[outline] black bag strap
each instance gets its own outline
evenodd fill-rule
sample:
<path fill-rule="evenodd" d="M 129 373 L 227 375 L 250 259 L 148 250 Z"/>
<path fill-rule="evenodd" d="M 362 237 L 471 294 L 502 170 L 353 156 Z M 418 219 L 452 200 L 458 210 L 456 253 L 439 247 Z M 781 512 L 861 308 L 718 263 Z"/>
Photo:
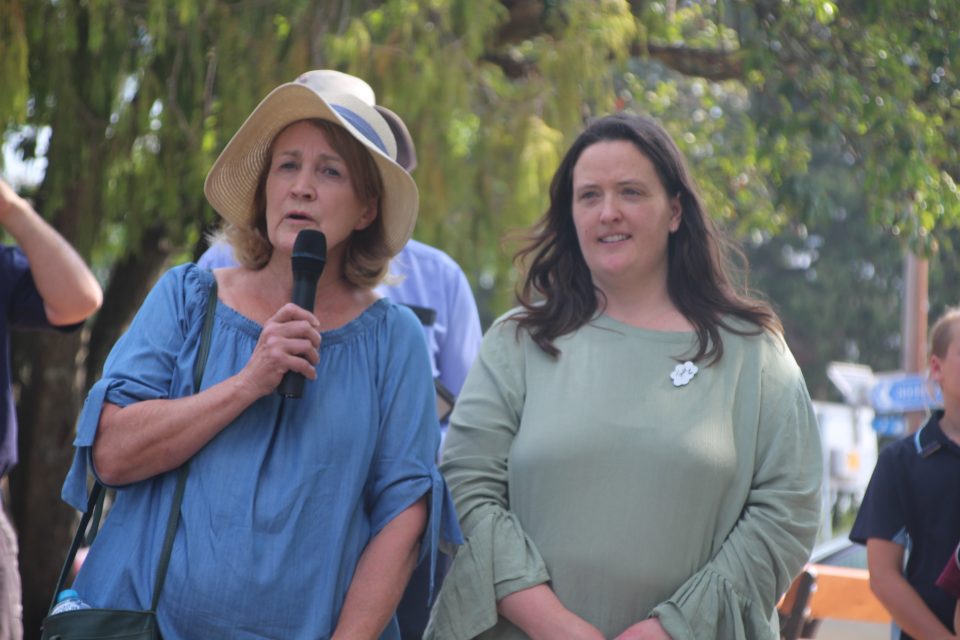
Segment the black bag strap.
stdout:
<path fill-rule="evenodd" d="M 83 514 L 67 555 L 65 562 L 60 573 L 51 603 L 48 609 L 48 613 L 53 609 L 56 604 L 58 595 L 62 590 L 84 536 L 83 535 L 94 511 L 97 507 L 98 503 L 102 505 L 103 495 L 103 487 L 99 482 L 95 482 L 90 492 L 87 508 Z"/>
<path fill-rule="evenodd" d="M 215 276 L 209 290 L 203 328 L 202 329 L 200 342 L 196 359 L 194 365 L 194 390 L 199 392 L 206 363 L 208 358 L 211 345 L 211 338 L 217 302 L 217 282 Z"/>
<path fill-rule="evenodd" d="M 96 536 L 103 507 L 104 487 L 99 481 L 95 481 L 89 495 L 87 508 L 82 516 L 59 577 L 48 612 L 54 608 L 58 594 L 62 591 L 91 518 L 95 516 L 88 544 L 92 543 Z M 189 461 L 182 464 L 178 471 L 177 482 L 168 519 L 150 610 L 156 610 L 166 575 L 174 539 L 179 522 L 179 516 L 189 465 Z M 217 283 L 215 277 L 209 291 L 201 337 L 194 369 L 194 390 L 199 391 L 209 352 L 217 299 Z"/>
<path fill-rule="evenodd" d="M 179 521 L 180 510 L 189 468 L 189 459 L 180 467 L 167 526 L 152 599 L 151 610 L 156 611 L 161 591 L 165 580 L 174 540 Z M 210 350 L 210 346 L 217 299 L 217 282 L 214 276 L 208 296 L 206 312 L 196 359 L 194 366 L 194 389 L 196 393 L 200 390 L 203 374 Z"/>
<path fill-rule="evenodd" d="M 179 521 L 179 515 L 187 477 L 189 462 L 185 462 L 178 471 L 177 483 L 172 501 L 171 510 L 168 519 L 167 526 L 152 598 L 150 611 L 156 611 L 160 595 L 165 579 L 169 562 L 172 552 L 172 547 Z"/>

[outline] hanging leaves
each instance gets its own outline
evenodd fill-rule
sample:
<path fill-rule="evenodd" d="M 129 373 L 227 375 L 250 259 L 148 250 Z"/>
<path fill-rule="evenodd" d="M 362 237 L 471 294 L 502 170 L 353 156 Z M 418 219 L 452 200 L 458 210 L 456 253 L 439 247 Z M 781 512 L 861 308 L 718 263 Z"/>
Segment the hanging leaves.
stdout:
<path fill-rule="evenodd" d="M 948 1 L 844 4 L 817 0 L 784 3 L 596 1 L 397 0 L 320 3 L 298 0 L 251 2 L 166 0 L 119 4 L 108 0 L 0 0 L 4 20 L 0 26 L 0 115 L 7 124 L 52 128 L 49 170 L 42 191 L 52 218 L 77 208 L 89 236 L 82 242 L 109 264 L 159 224 L 173 252 L 183 259 L 216 217 L 202 199 L 202 181 L 212 161 L 260 99 L 273 87 L 312 67 L 333 67 L 367 78 L 381 101 L 405 117 L 418 146 L 420 165 L 415 176 L 424 196 L 416 236 L 442 246 L 462 263 L 473 281 L 494 279 L 498 310 L 509 303 L 511 265 L 500 239 L 542 212 L 551 168 L 587 118 L 622 108 L 652 113 L 665 122 L 699 173 L 712 213 L 743 232 L 774 233 L 793 219 L 813 221 L 836 206 L 828 190 L 806 178 L 817 155 L 830 149 L 858 174 L 866 190 L 869 220 L 922 248 L 935 249 L 934 232 L 960 222 L 960 197 L 957 193 L 960 95 L 955 66 L 960 5 Z M 85 184 L 85 201 L 76 200 L 78 184 Z"/>

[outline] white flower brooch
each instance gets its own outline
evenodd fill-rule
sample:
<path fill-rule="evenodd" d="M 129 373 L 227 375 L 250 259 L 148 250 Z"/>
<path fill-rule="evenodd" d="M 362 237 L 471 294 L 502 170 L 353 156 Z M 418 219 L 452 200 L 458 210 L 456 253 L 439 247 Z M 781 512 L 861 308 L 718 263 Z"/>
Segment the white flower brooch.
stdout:
<path fill-rule="evenodd" d="M 692 361 L 687 361 L 682 364 L 677 364 L 670 376 L 674 386 L 677 387 L 687 385 L 697 373 L 699 369 Z"/>

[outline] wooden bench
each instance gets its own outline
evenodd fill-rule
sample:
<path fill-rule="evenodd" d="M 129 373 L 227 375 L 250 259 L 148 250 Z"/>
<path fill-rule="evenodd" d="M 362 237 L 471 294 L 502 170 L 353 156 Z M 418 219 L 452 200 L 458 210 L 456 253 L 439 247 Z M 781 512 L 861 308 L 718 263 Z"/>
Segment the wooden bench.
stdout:
<path fill-rule="evenodd" d="M 809 563 L 794 580 L 787 592 L 778 604 L 781 624 L 781 636 L 783 640 L 796 640 L 800 638 L 814 638 L 821 620 L 828 619 L 888 624 L 892 621 L 890 615 L 871 590 L 867 570 Z"/>

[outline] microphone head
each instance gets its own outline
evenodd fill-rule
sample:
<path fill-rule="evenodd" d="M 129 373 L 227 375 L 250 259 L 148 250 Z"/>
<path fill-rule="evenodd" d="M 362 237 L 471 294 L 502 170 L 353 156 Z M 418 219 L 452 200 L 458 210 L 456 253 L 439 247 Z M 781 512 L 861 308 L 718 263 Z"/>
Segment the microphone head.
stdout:
<path fill-rule="evenodd" d="M 319 230 L 305 229 L 299 232 L 295 240 L 292 256 L 292 267 L 294 272 L 304 272 L 319 277 L 323 270 L 326 260 L 326 241 L 325 234 Z"/>

